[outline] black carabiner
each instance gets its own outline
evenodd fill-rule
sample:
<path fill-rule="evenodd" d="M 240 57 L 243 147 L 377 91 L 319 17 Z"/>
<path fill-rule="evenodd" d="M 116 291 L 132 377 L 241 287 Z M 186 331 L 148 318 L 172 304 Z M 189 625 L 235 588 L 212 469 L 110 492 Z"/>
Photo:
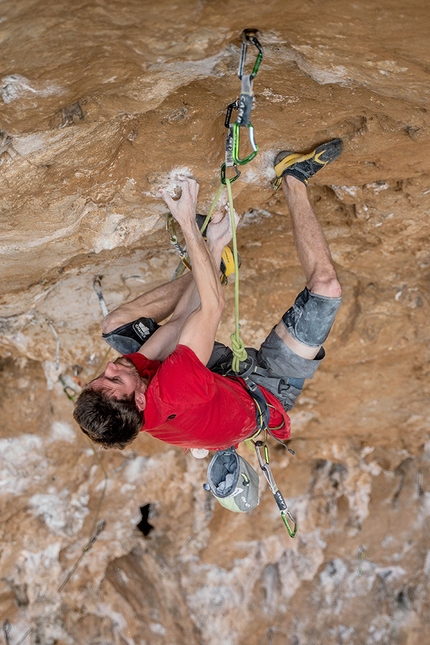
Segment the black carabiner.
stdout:
<path fill-rule="evenodd" d="M 226 163 L 223 163 L 221 167 L 221 183 L 226 186 L 226 176 L 227 168 Z M 235 172 L 235 176 L 229 179 L 230 184 L 237 180 L 239 177 L 241 173 L 240 172 L 235 164 L 231 165 L 233 166 L 228 166 L 233 168 Z"/>
<path fill-rule="evenodd" d="M 250 78 L 251 82 L 255 78 L 263 58 L 263 49 L 257 37 L 259 31 L 256 29 L 244 29 L 241 34 L 242 46 L 238 74 L 239 79 L 241 80 L 244 73 L 247 49 L 248 45 L 251 44 L 255 46 L 258 50 L 258 54 L 251 73 Z"/>
<path fill-rule="evenodd" d="M 230 128 L 231 117 L 233 109 L 238 109 L 239 105 L 239 101 L 238 99 L 228 105 L 226 109 L 226 115 L 225 119 L 224 124 L 226 128 Z"/>

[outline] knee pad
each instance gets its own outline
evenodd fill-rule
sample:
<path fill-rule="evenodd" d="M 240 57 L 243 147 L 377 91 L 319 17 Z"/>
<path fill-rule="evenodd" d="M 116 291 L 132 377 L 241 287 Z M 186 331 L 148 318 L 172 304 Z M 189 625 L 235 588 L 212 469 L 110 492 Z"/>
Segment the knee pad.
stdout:
<path fill-rule="evenodd" d="M 140 348 L 159 327 L 153 318 L 148 318 L 142 317 L 134 321 L 121 326 L 106 334 L 102 334 L 102 338 L 112 347 L 118 352 L 123 355 L 137 352 Z"/>
<path fill-rule="evenodd" d="M 328 336 L 332 326 L 338 309 L 341 303 L 341 298 L 333 298 L 311 293 L 306 287 L 297 297 L 293 306 L 283 315 L 282 319 L 289 333 L 298 341 L 306 345 L 313 347 L 321 346 Z"/>

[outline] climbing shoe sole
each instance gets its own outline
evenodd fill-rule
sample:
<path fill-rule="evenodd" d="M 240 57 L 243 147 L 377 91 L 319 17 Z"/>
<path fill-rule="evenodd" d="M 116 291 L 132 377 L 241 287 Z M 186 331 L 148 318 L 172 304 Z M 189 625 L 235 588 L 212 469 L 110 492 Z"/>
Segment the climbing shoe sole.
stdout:
<path fill-rule="evenodd" d="M 310 153 L 306 154 L 295 153 L 287 151 L 283 151 L 279 152 L 274 161 L 274 167 L 276 174 L 276 178 L 272 184 L 276 190 L 281 186 L 283 175 L 292 175 L 306 185 L 307 185 L 310 178 L 341 155 L 343 147 L 342 139 L 338 138 L 330 141 L 319 146 Z"/>

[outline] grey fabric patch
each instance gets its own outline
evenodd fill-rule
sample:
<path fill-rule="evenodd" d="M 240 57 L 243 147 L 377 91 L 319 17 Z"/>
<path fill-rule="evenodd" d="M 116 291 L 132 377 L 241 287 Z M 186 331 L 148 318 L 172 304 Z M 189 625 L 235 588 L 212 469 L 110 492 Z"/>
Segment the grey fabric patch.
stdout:
<path fill-rule="evenodd" d="M 146 341 L 159 327 L 153 318 L 142 317 L 134 321 L 121 326 L 106 334 L 102 334 L 102 338 L 112 347 L 118 352 L 123 355 L 137 352 Z"/>
<path fill-rule="evenodd" d="M 306 287 L 297 297 L 293 306 L 283 315 L 282 319 L 287 329 L 293 338 L 306 345 L 312 347 L 316 347 L 320 346 L 324 343 L 328 336 L 332 326 L 338 309 L 341 303 L 341 298 L 332 298 L 311 293 Z"/>
<path fill-rule="evenodd" d="M 228 347 L 221 343 L 215 340 L 213 351 L 211 356 L 206 366 L 206 367 L 212 371 L 223 375 L 231 369 L 232 359 L 232 350 Z"/>

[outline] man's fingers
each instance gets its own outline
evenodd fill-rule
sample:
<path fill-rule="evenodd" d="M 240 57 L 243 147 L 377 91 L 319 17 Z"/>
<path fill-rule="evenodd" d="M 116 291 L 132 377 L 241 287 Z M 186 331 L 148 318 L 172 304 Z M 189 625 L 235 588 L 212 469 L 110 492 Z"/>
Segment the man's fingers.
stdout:
<path fill-rule="evenodd" d="M 167 191 L 168 190 L 161 190 L 160 193 L 163 199 L 166 203 L 169 208 L 171 208 L 176 203 L 175 201 Z"/>
<path fill-rule="evenodd" d="M 199 188 L 199 184 L 192 178 L 184 176 L 177 176 L 176 180 L 180 187 L 181 193 L 179 199 L 174 199 L 170 194 L 167 189 L 162 189 L 158 192 L 165 202 L 175 219 L 178 219 L 178 216 L 182 217 L 180 212 L 185 208 L 188 210 L 195 210 Z"/>
<path fill-rule="evenodd" d="M 222 221 L 226 214 L 218 211 L 218 212 L 213 215 L 211 219 L 211 223 L 216 224 Z"/>

